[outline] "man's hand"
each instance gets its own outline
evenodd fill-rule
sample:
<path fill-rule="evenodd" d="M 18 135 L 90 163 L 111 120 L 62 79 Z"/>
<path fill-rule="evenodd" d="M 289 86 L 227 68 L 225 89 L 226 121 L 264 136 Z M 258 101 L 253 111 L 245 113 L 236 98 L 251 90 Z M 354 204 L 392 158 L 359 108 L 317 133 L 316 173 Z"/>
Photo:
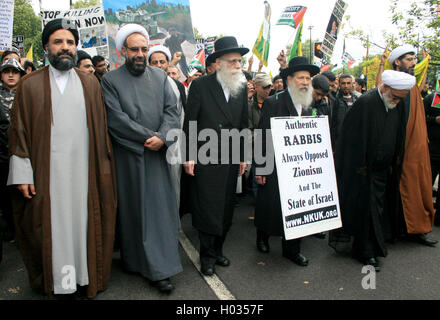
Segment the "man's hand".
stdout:
<path fill-rule="evenodd" d="M 240 166 L 239 175 L 237 176 L 242 176 L 245 172 L 247 165 L 245 162 L 240 162 Z"/>
<path fill-rule="evenodd" d="M 172 59 L 171 64 L 172 65 L 177 65 L 180 61 L 182 57 L 182 52 L 178 52 L 180 51 L 176 52 L 175 52 Z"/>
<path fill-rule="evenodd" d="M 164 144 L 164 143 L 161 139 L 156 136 L 153 136 L 145 141 L 144 146 L 149 149 L 153 151 L 158 151 Z"/>
<path fill-rule="evenodd" d="M 380 62 L 381 65 L 384 65 L 386 61 L 388 52 L 388 46 L 386 46 L 385 50 L 381 57 Z"/>
<path fill-rule="evenodd" d="M 249 59 L 248 61 L 248 65 L 251 66 L 253 65 L 254 59 L 253 54 Z"/>
<path fill-rule="evenodd" d="M 257 184 L 262 185 L 264 185 L 266 182 L 266 177 L 262 176 L 255 176 L 255 177 Z"/>
<path fill-rule="evenodd" d="M 32 199 L 32 197 L 36 195 L 35 188 L 34 184 L 20 184 L 22 185 L 17 185 L 18 190 L 22 193 L 24 197 L 28 199 Z"/>
<path fill-rule="evenodd" d="M 440 124 L 440 116 L 437 116 L 435 119 L 436 124 Z"/>
<path fill-rule="evenodd" d="M 258 72 L 262 72 L 261 71 L 264 65 L 263 62 L 263 60 L 261 60 L 259 64 Z"/>
<path fill-rule="evenodd" d="M 194 176 L 194 170 L 195 162 L 193 161 L 188 161 L 184 163 L 183 166 L 186 173 L 191 176 Z"/>
<path fill-rule="evenodd" d="M 286 56 L 284 52 L 284 50 L 282 50 L 279 55 L 278 54 L 277 60 L 280 65 L 280 67 L 281 69 L 285 69 L 287 66 L 287 60 Z"/>

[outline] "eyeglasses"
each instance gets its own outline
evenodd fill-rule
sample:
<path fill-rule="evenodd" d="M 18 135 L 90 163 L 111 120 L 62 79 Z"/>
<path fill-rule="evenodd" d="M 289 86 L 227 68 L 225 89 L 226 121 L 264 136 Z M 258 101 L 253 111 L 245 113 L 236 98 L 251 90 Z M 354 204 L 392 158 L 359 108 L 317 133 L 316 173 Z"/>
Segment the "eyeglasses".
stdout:
<path fill-rule="evenodd" d="M 411 57 L 403 59 L 406 60 L 409 62 L 413 62 L 413 61 L 417 62 L 417 58 L 415 57 Z"/>
<path fill-rule="evenodd" d="M 221 59 L 224 61 L 225 61 L 230 64 L 233 65 L 238 63 L 241 64 L 242 60 L 240 59 L 229 59 L 231 60 L 225 59 Z"/>
<path fill-rule="evenodd" d="M 311 81 L 311 77 L 303 76 L 298 76 L 294 78 L 298 79 L 296 80 L 305 81 Z"/>
<path fill-rule="evenodd" d="M 146 53 L 148 51 L 148 47 L 144 46 L 145 47 L 127 47 L 128 50 L 135 53 L 139 52 L 140 49 L 142 53 Z"/>

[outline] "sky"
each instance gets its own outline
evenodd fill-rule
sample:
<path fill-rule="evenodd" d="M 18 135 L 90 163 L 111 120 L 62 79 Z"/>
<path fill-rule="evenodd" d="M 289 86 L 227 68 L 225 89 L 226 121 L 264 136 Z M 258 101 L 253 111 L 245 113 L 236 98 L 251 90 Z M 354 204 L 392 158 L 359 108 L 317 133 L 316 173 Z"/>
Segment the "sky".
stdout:
<path fill-rule="evenodd" d="M 235 36 L 240 44 L 252 50 L 264 18 L 264 0 L 181 0 L 190 3 L 193 28 L 196 27 L 201 34 L 207 37 L 221 34 Z M 268 0 L 272 10 L 271 23 L 271 41 L 268 68 L 264 67 L 262 71 L 271 71 L 273 75 L 277 74 L 279 66 L 276 59 L 280 51 L 285 48 L 288 43 L 293 41 L 295 30 L 287 26 L 277 26 L 276 23 L 285 7 L 295 5 L 301 5 L 308 8 L 304 18 L 303 41 L 310 38 L 310 31 L 308 27 L 312 26 L 311 33 L 311 39 L 322 41 L 324 37 L 326 28 L 335 4 L 336 0 Z M 383 31 L 398 33 L 397 27 L 391 24 L 390 0 L 371 0 L 367 1 L 353 0 L 345 0 L 348 5 L 345 16 L 350 15 L 350 23 L 345 22 L 340 30 L 331 62 L 340 66 L 344 39 L 344 34 L 352 30 L 360 29 L 370 36 L 370 40 L 384 47 Z M 345 38 L 346 51 L 351 54 L 356 61 L 360 62 L 367 52 L 358 39 Z M 69 9 L 69 0 L 41 0 L 43 9 Z M 383 49 L 371 45 L 369 55 L 382 53 Z M 39 8 L 38 0 L 32 0 L 33 6 L 37 13 Z M 411 0 L 400 0 L 399 5 L 407 5 Z M 258 67 L 258 59 L 254 58 L 254 72 Z M 129 0 L 135 3 L 142 3 L 142 0 Z M 247 59 L 252 55 L 251 51 L 246 55 Z M 303 48 L 304 51 L 310 48 Z"/>

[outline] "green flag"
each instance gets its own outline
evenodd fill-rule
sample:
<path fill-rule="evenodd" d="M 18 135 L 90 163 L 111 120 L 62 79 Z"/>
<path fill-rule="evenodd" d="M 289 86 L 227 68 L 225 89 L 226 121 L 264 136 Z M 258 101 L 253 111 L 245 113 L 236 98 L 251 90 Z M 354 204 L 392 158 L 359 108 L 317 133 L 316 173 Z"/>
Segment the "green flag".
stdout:
<path fill-rule="evenodd" d="M 302 37 L 303 21 L 302 19 L 297 30 L 296 36 L 290 52 L 289 59 L 289 60 L 297 56 L 302 56 L 302 46 L 301 41 Z"/>
<path fill-rule="evenodd" d="M 263 61 L 263 65 L 267 66 L 268 64 L 269 51 L 270 39 L 270 25 L 271 9 L 269 3 L 265 0 L 265 19 L 262 25 L 257 39 L 252 51 L 260 61 Z"/>

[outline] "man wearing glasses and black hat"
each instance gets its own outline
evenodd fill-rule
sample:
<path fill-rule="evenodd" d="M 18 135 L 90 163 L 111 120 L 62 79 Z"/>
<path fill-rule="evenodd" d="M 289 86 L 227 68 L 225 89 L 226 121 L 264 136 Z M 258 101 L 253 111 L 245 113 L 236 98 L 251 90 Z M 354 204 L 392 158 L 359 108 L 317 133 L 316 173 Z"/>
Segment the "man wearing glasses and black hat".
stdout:
<path fill-rule="evenodd" d="M 282 70 L 280 75 L 286 82 L 288 89 L 266 99 L 263 104 L 263 109 L 258 128 L 263 130 L 262 136 L 263 148 L 263 154 L 274 154 L 273 150 L 267 150 L 265 130 L 271 129 L 270 120 L 273 117 L 300 116 L 312 116 L 312 108 L 313 102 L 311 78 L 320 72 L 319 67 L 309 64 L 306 58 L 302 57 L 294 57 L 289 62 L 288 68 Z M 257 228 L 257 246 L 258 250 L 265 253 L 269 252 L 269 236 L 283 236 L 282 241 L 282 255 L 300 266 L 308 266 L 308 259 L 300 253 L 300 239 L 286 240 L 284 236 L 280 198 L 276 168 L 272 172 L 265 175 L 260 171 L 266 164 L 261 165 L 256 165 L 256 180 L 259 185 L 257 197 L 254 222 Z"/>
<path fill-rule="evenodd" d="M 235 37 L 224 37 L 217 40 L 214 45 L 215 51 L 211 57 L 218 67 L 217 71 L 210 75 L 194 80 L 190 88 L 187 103 L 187 109 L 184 126 L 187 142 L 187 161 L 184 165 L 185 172 L 191 176 L 190 186 L 193 226 L 199 231 L 200 247 L 201 273 L 209 276 L 214 274 L 215 270 L 214 265 L 229 266 L 230 262 L 223 254 L 223 245 L 228 231 L 232 223 L 237 176 L 241 176 L 246 168 L 243 152 L 244 146 L 240 145 L 240 159 L 233 159 L 234 154 L 230 152 L 231 146 L 220 145 L 222 133 L 230 134 L 231 130 L 235 129 L 239 131 L 248 127 L 248 109 L 246 81 L 241 69 L 242 56 L 250 50 L 239 46 Z M 205 143 L 190 140 L 190 130 L 196 124 L 198 133 L 205 129 L 215 133 L 219 144 L 215 144 L 207 153 L 200 150 Z M 222 149 L 229 149 L 229 157 L 225 157 L 220 153 Z M 198 151 L 208 159 L 197 157 Z M 196 149 L 196 153 L 188 153 L 188 149 Z"/>

